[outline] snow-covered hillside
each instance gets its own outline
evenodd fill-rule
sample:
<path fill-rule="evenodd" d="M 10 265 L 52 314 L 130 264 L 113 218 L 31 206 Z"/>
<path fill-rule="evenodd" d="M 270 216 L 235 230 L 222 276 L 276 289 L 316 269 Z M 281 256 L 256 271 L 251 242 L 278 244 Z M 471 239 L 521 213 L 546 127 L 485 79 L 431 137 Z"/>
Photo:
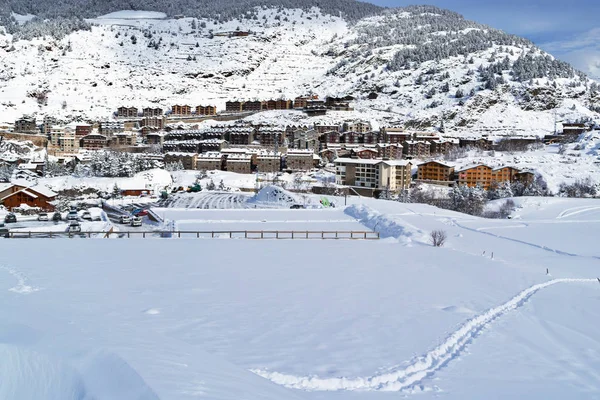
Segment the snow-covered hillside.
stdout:
<path fill-rule="evenodd" d="M 258 9 L 257 17 L 220 23 L 210 19 L 163 19 L 160 13 L 136 12 L 118 12 L 88 21 L 93 25 L 90 31 L 78 31 L 59 40 L 50 38 L 14 41 L 9 34 L 2 35 L 0 90 L 2 119 L 10 123 L 23 114 L 52 115 L 64 120 L 108 118 L 120 105 L 148 106 L 155 105 L 168 109 L 174 104 L 215 104 L 222 110 L 227 99 L 267 99 L 311 94 L 355 97 L 354 112 L 336 112 L 328 116 L 309 119 L 300 112 L 271 112 L 253 116 L 253 120 L 278 120 L 284 123 L 304 123 L 361 118 L 373 121 L 375 125 L 401 123 L 420 128 L 440 127 L 443 119 L 446 131 L 457 135 L 490 133 L 503 134 L 542 135 L 554 131 L 555 109 L 558 119 L 595 118 L 598 104 L 596 85 L 563 63 L 557 62 L 526 41 L 464 19 L 456 14 L 441 9 L 416 7 L 386 11 L 351 24 L 336 16 L 322 14 L 319 9 Z M 238 30 L 251 32 L 249 36 L 231 37 L 218 34 Z M 369 99 L 368 94 L 377 94 L 377 99 Z"/>

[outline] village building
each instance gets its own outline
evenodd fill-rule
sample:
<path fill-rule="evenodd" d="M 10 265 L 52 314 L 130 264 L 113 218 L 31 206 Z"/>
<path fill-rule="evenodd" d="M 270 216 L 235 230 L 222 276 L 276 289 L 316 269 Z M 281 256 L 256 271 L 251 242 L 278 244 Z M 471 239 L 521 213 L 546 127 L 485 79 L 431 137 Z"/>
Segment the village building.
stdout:
<path fill-rule="evenodd" d="M 118 133 L 123 132 L 125 128 L 123 122 L 121 121 L 104 121 L 99 123 L 99 133 L 108 137 L 110 137 L 115 134 Z"/>
<path fill-rule="evenodd" d="M 276 127 L 261 127 L 255 135 L 254 139 L 259 142 L 261 146 L 271 148 L 275 147 L 276 142 L 278 147 L 284 145 L 285 133 L 284 129 Z"/>
<path fill-rule="evenodd" d="M 495 144 L 492 140 L 485 138 L 459 138 L 459 146 L 462 148 L 477 148 L 483 150 L 491 150 Z"/>
<path fill-rule="evenodd" d="M 307 103 L 309 99 L 309 97 L 304 97 L 300 96 L 295 98 L 293 104 L 293 108 L 303 108 L 307 106 Z"/>
<path fill-rule="evenodd" d="M 53 116 L 45 115 L 43 119 L 43 125 L 42 130 L 43 134 L 49 135 L 50 133 L 51 128 L 57 123 L 56 118 L 52 117 Z"/>
<path fill-rule="evenodd" d="M 162 108 L 157 108 L 147 107 L 142 110 L 142 113 L 143 117 L 162 117 L 164 112 Z"/>
<path fill-rule="evenodd" d="M 161 130 L 164 129 L 166 122 L 166 117 L 162 116 L 145 116 L 141 121 L 141 127 L 144 128 L 152 128 Z"/>
<path fill-rule="evenodd" d="M 138 117 L 138 109 L 135 107 L 122 107 L 124 106 L 117 108 L 117 117 L 122 118 L 134 118 Z"/>
<path fill-rule="evenodd" d="M 275 109 L 278 110 L 284 110 L 291 109 L 293 104 L 291 100 L 279 99 L 275 101 Z"/>
<path fill-rule="evenodd" d="M 402 143 L 403 147 L 403 153 L 404 157 L 409 158 L 428 158 L 430 155 L 430 145 L 428 142 L 420 141 L 415 141 L 409 140 Z"/>
<path fill-rule="evenodd" d="M 296 171 L 310 171 L 314 166 L 314 152 L 310 150 L 292 149 L 294 150 L 288 150 L 285 158 L 286 168 L 287 170 Z"/>
<path fill-rule="evenodd" d="M 156 145 L 163 146 L 165 139 L 165 133 L 161 132 L 153 132 L 146 135 L 145 134 L 146 140 L 146 144 L 151 145 Z"/>
<path fill-rule="evenodd" d="M 341 129 L 339 125 L 324 125 L 316 124 L 315 123 L 314 128 L 318 133 L 334 132 L 340 132 Z"/>
<path fill-rule="evenodd" d="M 231 172 L 243 174 L 248 174 L 252 173 L 252 161 L 253 157 L 251 154 L 241 153 L 230 153 L 225 155 L 225 170 Z"/>
<path fill-rule="evenodd" d="M 458 141 L 439 139 L 441 140 L 432 140 L 430 143 L 430 155 L 442 155 L 447 154 L 458 147 Z"/>
<path fill-rule="evenodd" d="M 371 125 L 370 123 L 362 121 L 357 121 L 359 122 L 344 123 L 343 126 L 343 130 L 346 131 L 350 131 L 360 133 L 364 133 L 368 132 L 372 130 Z"/>
<path fill-rule="evenodd" d="M 409 188 L 411 180 L 411 171 L 412 165 L 409 161 L 403 160 L 360 159 L 348 158 L 339 158 L 334 161 L 336 170 L 336 184 L 341 185 L 374 190 L 388 190 L 394 192 L 398 192 Z"/>
<path fill-rule="evenodd" d="M 362 159 L 374 159 L 378 158 L 378 150 L 375 148 L 371 148 L 359 147 L 351 150 L 351 155 L 352 157 L 356 157 Z"/>
<path fill-rule="evenodd" d="M 330 132 L 325 132 L 321 137 L 324 142 L 325 143 L 329 145 L 330 144 L 339 144 L 341 141 L 342 135 L 340 132 L 336 131 L 328 131 Z"/>
<path fill-rule="evenodd" d="M 209 152 L 201 154 L 197 157 L 196 169 L 201 170 L 223 170 L 223 164 L 224 158 L 222 153 L 218 152 Z"/>
<path fill-rule="evenodd" d="M 227 101 L 226 104 L 226 112 L 236 113 L 241 112 L 242 112 L 243 102 L 235 101 Z"/>
<path fill-rule="evenodd" d="M 433 183 L 437 183 L 447 185 L 452 185 L 454 182 L 454 172 L 455 168 L 453 165 L 440 162 L 436 161 L 430 161 L 418 165 L 417 178 L 420 181 L 424 181 Z"/>
<path fill-rule="evenodd" d="M 216 106 L 210 106 L 212 105 L 204 106 L 200 105 L 196 107 L 196 114 L 199 115 L 205 115 L 209 116 L 216 115 L 217 111 Z"/>
<path fill-rule="evenodd" d="M 390 143 L 401 144 L 406 141 L 411 140 L 412 134 L 406 131 L 402 128 L 383 128 L 381 132 L 382 140 L 385 143 Z"/>
<path fill-rule="evenodd" d="M 492 181 L 499 182 L 512 182 L 516 180 L 516 175 L 520 172 L 518 169 L 508 166 L 502 166 L 504 167 L 499 167 L 492 170 Z"/>
<path fill-rule="evenodd" d="M 260 151 L 255 154 L 256 169 L 262 173 L 269 172 L 279 172 L 281 169 L 281 153 L 273 151 Z"/>
<path fill-rule="evenodd" d="M 474 187 L 479 186 L 485 189 L 489 188 L 493 180 L 492 168 L 488 166 L 483 164 L 479 164 L 474 166 L 460 169 L 456 172 L 457 182 L 460 185 L 465 185 L 470 187 Z"/>
<path fill-rule="evenodd" d="M 114 134 L 110 140 L 110 146 L 115 147 L 124 147 L 135 146 L 137 143 L 137 134 L 122 132 L 124 133 L 118 133 Z"/>
<path fill-rule="evenodd" d="M 36 185 L 31 187 L 27 187 L 19 185 L 7 184 L 0 184 L 0 204 L 10 210 L 20 207 L 23 205 L 30 207 L 36 207 L 46 211 L 54 211 L 55 207 L 53 203 L 56 199 L 57 194 L 46 188 L 40 185 Z"/>
<path fill-rule="evenodd" d="M 192 111 L 191 106 L 187 105 L 173 105 L 172 108 L 172 114 L 178 116 L 188 116 L 192 115 Z"/>
<path fill-rule="evenodd" d="M 79 138 L 79 139 L 92 133 L 92 125 L 86 124 L 77 124 L 75 127 L 75 136 Z"/>
<path fill-rule="evenodd" d="M 254 112 L 258 112 L 263 110 L 263 104 L 264 102 L 256 100 L 254 101 L 247 101 L 243 103 L 242 108 L 243 111 Z"/>
<path fill-rule="evenodd" d="M 27 117 L 23 117 L 15 121 L 14 128 L 14 132 L 23 133 L 29 133 L 33 134 L 36 133 L 40 133 L 36 123 L 35 119 Z"/>
<path fill-rule="evenodd" d="M 104 148 L 108 146 L 108 139 L 106 136 L 98 134 L 90 134 L 85 136 L 80 139 L 80 148 L 86 150 L 99 150 Z"/>
<path fill-rule="evenodd" d="M 198 154 L 196 153 L 185 153 L 173 152 L 169 152 L 164 154 L 164 164 L 173 164 L 181 162 L 184 169 L 189 170 L 194 170 L 197 168 Z"/>
<path fill-rule="evenodd" d="M 382 143 L 378 143 L 375 148 L 377 149 L 378 153 L 378 157 L 384 159 L 401 159 L 403 154 L 403 148 L 401 145 L 397 144 Z"/>

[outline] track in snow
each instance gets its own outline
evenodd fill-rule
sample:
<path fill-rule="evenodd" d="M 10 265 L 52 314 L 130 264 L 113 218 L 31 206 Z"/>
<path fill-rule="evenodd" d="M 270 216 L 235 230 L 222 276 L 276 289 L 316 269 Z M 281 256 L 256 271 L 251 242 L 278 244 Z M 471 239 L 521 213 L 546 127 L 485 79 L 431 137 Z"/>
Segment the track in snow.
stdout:
<path fill-rule="evenodd" d="M 15 269 L 2 266 L 0 266 L 0 270 L 3 270 L 14 277 L 17 281 L 17 285 L 7 290 L 15 293 L 22 294 L 29 294 L 35 292 L 39 290 L 39 288 L 32 286 L 28 284 L 28 278 L 24 275 Z"/>
<path fill-rule="evenodd" d="M 500 306 L 491 309 L 468 321 L 452 334 L 442 343 L 424 355 L 411 361 L 406 367 L 394 369 L 388 372 L 367 377 L 345 378 L 321 378 L 313 376 L 303 377 L 256 369 L 251 371 L 260 376 L 270 380 L 275 383 L 291 388 L 312 391 L 399 391 L 408 390 L 419 384 L 424 379 L 432 375 L 461 354 L 469 343 L 486 327 L 496 319 L 521 306 L 533 295 L 540 290 L 559 283 L 591 283 L 598 284 L 598 279 L 557 279 L 532 286 L 524 290 Z"/>

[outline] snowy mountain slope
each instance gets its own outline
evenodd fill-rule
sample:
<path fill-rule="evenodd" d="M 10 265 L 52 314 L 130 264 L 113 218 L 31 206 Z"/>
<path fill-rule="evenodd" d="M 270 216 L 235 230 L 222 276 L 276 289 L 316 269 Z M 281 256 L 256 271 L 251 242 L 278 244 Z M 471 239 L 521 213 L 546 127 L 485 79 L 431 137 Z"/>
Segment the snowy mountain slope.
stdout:
<path fill-rule="evenodd" d="M 355 112 L 337 112 L 329 116 L 310 119 L 300 112 L 262 113 L 252 119 L 269 121 L 276 118 L 297 123 L 362 118 L 379 124 L 402 123 L 421 128 L 439 128 L 443 117 L 446 132 L 458 135 L 474 133 L 541 135 L 554 131 L 554 108 L 559 119 L 595 118 L 598 105 L 597 85 L 565 64 L 554 60 L 527 41 L 464 19 L 455 13 L 430 7 L 410 7 L 385 11 L 350 24 L 339 17 L 323 14 L 317 9 L 256 9 L 256 19 L 246 18 L 219 23 L 209 19 L 157 19 L 157 14 L 114 13 L 105 17 L 90 20 L 92 30 L 74 32 L 59 40 L 51 38 L 13 41 L 11 34 L 0 35 L 1 49 L 0 109 L 4 120 L 10 122 L 24 113 L 51 114 L 65 120 L 107 118 L 121 105 L 157 105 L 168 109 L 175 103 L 215 104 L 222 110 L 227 99 L 266 99 L 310 94 L 355 96 Z M 252 31 L 248 37 L 212 36 L 217 33 L 238 30 Z M 377 99 L 368 100 L 369 93 L 377 93 Z"/>

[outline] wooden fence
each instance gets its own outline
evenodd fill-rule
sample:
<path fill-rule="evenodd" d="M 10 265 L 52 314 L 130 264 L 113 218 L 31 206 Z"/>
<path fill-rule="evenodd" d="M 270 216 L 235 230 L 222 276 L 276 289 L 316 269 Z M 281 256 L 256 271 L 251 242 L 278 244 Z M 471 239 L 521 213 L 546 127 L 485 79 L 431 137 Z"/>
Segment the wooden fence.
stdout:
<path fill-rule="evenodd" d="M 39 231 L 21 232 L 8 232 L 7 238 L 59 238 L 63 237 L 72 238 L 109 238 L 113 237 L 120 238 L 217 238 L 240 239 L 298 239 L 337 240 L 347 239 L 348 240 L 378 240 L 380 237 L 378 232 L 364 231 L 280 231 L 276 230 L 240 231 L 117 231 L 109 230 L 111 231 L 69 232 L 45 232 Z"/>

